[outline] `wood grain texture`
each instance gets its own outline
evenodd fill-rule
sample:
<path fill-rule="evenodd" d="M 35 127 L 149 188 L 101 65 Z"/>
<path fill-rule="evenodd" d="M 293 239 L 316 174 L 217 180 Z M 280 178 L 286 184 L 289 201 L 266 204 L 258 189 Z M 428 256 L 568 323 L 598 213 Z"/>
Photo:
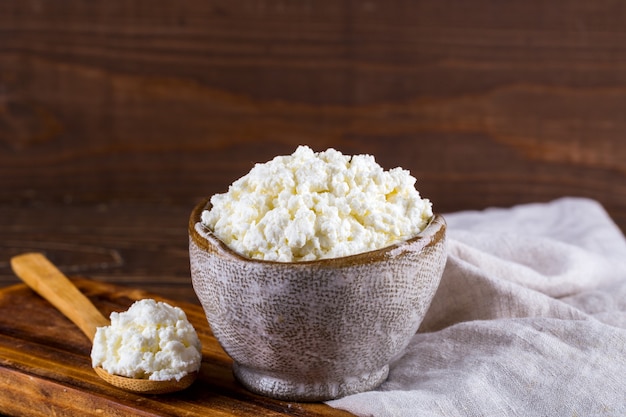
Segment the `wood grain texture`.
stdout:
<path fill-rule="evenodd" d="M 40 253 L 28 253 L 20 255 L 11 258 L 11 267 L 15 274 L 34 291 L 45 299 L 71 321 L 93 342 L 98 327 L 107 326 L 111 323 L 70 280 L 54 265 L 44 256 Z"/>
<path fill-rule="evenodd" d="M 190 283 L 187 225 L 192 207 L 148 204 L 126 204 L 118 203 L 91 205 L 57 204 L 47 203 L 24 206 L 0 206 L 0 287 L 19 282 L 10 267 L 9 261 L 11 257 L 25 252 L 36 251 L 44 253 L 61 271 L 70 276 L 78 274 L 102 281 L 127 285 L 166 295 L 171 299 L 198 303 Z"/>
<path fill-rule="evenodd" d="M 400 165 L 414 172 L 421 192 L 432 199 L 440 212 L 546 200 L 565 195 L 582 195 L 602 202 L 622 227 L 626 227 L 626 145 L 626 120 L 622 111 L 626 104 L 626 7 L 619 0 L 571 1 L 420 0 L 416 1 L 309 1 L 295 2 L 258 0 L 161 2 L 157 1 L 49 2 L 11 0 L 0 3 L 0 203 L 141 201 L 192 204 L 200 198 L 223 190 L 255 163 L 291 152 L 302 142 L 320 150 L 333 146 L 347 153 L 372 153 L 386 169 Z"/>
<path fill-rule="evenodd" d="M 167 301 L 184 309 L 196 329 L 203 344 L 203 362 L 198 379 L 190 388 L 182 392 L 159 396 L 140 396 L 112 387 L 100 379 L 91 368 L 89 356 L 91 343 L 76 327 L 49 304 L 24 285 L 0 289 L 0 410 L 9 415 L 49 416 L 53 415 L 74 416 L 104 415 L 109 416 L 136 415 L 141 416 L 204 416 L 208 415 L 223 416 L 348 416 L 348 413 L 319 404 L 292 403 L 277 401 L 251 394 L 236 383 L 231 372 L 231 362 L 212 335 L 201 308 L 196 305 L 172 302 L 144 291 L 105 284 L 85 279 L 76 279 L 77 286 L 108 316 L 112 311 L 124 311 L 137 299 L 149 297 Z"/>

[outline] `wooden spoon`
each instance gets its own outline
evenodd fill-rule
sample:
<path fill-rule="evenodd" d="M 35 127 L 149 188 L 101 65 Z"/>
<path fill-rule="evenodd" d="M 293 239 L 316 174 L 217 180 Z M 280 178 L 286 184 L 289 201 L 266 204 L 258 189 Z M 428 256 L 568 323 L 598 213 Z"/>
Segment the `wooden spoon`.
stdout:
<path fill-rule="evenodd" d="M 12 257 L 11 262 L 12 268 L 16 275 L 21 279 L 31 288 L 57 308 L 63 314 L 81 329 L 84 334 L 93 342 L 97 327 L 108 326 L 110 323 L 78 288 L 41 253 L 28 253 Z M 110 384 L 128 391 L 143 394 L 161 394 L 174 392 L 187 388 L 196 378 L 197 372 L 190 373 L 179 380 L 154 381 L 146 379 L 130 378 L 109 373 L 100 367 L 94 367 L 95 372 L 103 379 Z"/>

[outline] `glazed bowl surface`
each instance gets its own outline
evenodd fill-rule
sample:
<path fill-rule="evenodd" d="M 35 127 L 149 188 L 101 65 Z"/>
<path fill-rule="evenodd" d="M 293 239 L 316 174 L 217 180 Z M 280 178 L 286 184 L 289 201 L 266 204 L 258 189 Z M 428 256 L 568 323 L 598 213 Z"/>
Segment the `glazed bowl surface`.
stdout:
<path fill-rule="evenodd" d="M 414 238 L 386 248 L 346 257 L 291 263 L 256 260 L 244 257 L 234 252 L 200 222 L 201 212 L 211 206 L 207 198 L 194 208 L 189 221 L 189 247 L 192 284 L 214 334 L 223 348 L 234 361 L 233 370 L 236 378 L 250 391 L 275 398 L 293 401 L 324 401 L 376 388 L 386 379 L 392 359 L 401 353 L 417 330 L 439 285 L 446 259 L 446 224 L 442 216 L 436 214 L 426 228 Z"/>

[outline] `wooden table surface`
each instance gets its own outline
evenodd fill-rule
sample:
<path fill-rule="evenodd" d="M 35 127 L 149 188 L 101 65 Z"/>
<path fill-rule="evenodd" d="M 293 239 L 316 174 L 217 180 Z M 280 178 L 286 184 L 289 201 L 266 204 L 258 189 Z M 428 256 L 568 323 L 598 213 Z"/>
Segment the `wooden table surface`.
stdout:
<path fill-rule="evenodd" d="M 4 387 L 0 392 L 0 412 L 16 415 L 85 417 L 90 416 L 113 416 L 128 415 L 149 417 L 172 416 L 202 417 L 209 416 L 235 417 L 282 416 L 315 417 L 348 417 L 352 414 L 318 403 L 301 403 L 277 400 L 251 393 L 236 381 L 232 372 L 232 361 L 218 343 L 211 331 L 201 307 L 195 304 L 178 302 L 133 288 L 73 277 L 73 282 L 106 317 L 113 311 L 125 311 L 135 300 L 151 298 L 182 308 L 197 332 L 202 344 L 202 363 L 196 379 L 191 386 L 182 391 L 159 395 L 142 395 L 124 391 L 108 384 L 93 371 L 90 358 L 91 342 L 79 329 L 50 304 L 25 285 L 20 284 L 0 289 L 0 384 Z"/>
<path fill-rule="evenodd" d="M 67 273 L 155 292 L 176 300 L 198 303 L 190 285 L 186 225 L 191 208 L 204 197 L 223 191 L 256 163 L 293 151 L 298 144 L 307 144 L 319 151 L 332 146 L 347 154 L 370 153 L 386 168 L 404 167 L 418 178 L 417 188 L 441 212 L 544 201 L 568 195 L 592 198 L 603 204 L 622 230 L 626 228 L 626 9 L 621 1 L 457 0 L 376 1 L 188 0 L 182 2 L 109 0 L 105 2 L 8 0 L 0 2 L 0 288 L 17 282 L 8 265 L 9 256 L 31 249 L 44 252 Z"/>

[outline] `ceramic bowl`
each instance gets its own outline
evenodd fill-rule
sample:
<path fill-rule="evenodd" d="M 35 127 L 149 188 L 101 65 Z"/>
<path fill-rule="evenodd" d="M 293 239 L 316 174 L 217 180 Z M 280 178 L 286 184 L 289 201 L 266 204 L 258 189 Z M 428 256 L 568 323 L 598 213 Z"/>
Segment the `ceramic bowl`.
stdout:
<path fill-rule="evenodd" d="M 446 260 L 446 227 L 444 219 L 436 214 L 427 227 L 417 236 L 405 242 L 382 249 L 346 257 L 291 263 L 256 260 L 237 255 L 200 223 L 202 210 L 210 207 L 207 199 L 194 208 L 189 221 L 190 262 L 193 287 L 203 307 L 212 331 L 224 349 L 234 361 L 233 370 L 236 378 L 250 391 L 274 398 L 295 401 L 323 401 L 373 389 L 382 383 L 388 375 L 390 361 L 404 349 L 417 330 L 438 287 Z"/>

